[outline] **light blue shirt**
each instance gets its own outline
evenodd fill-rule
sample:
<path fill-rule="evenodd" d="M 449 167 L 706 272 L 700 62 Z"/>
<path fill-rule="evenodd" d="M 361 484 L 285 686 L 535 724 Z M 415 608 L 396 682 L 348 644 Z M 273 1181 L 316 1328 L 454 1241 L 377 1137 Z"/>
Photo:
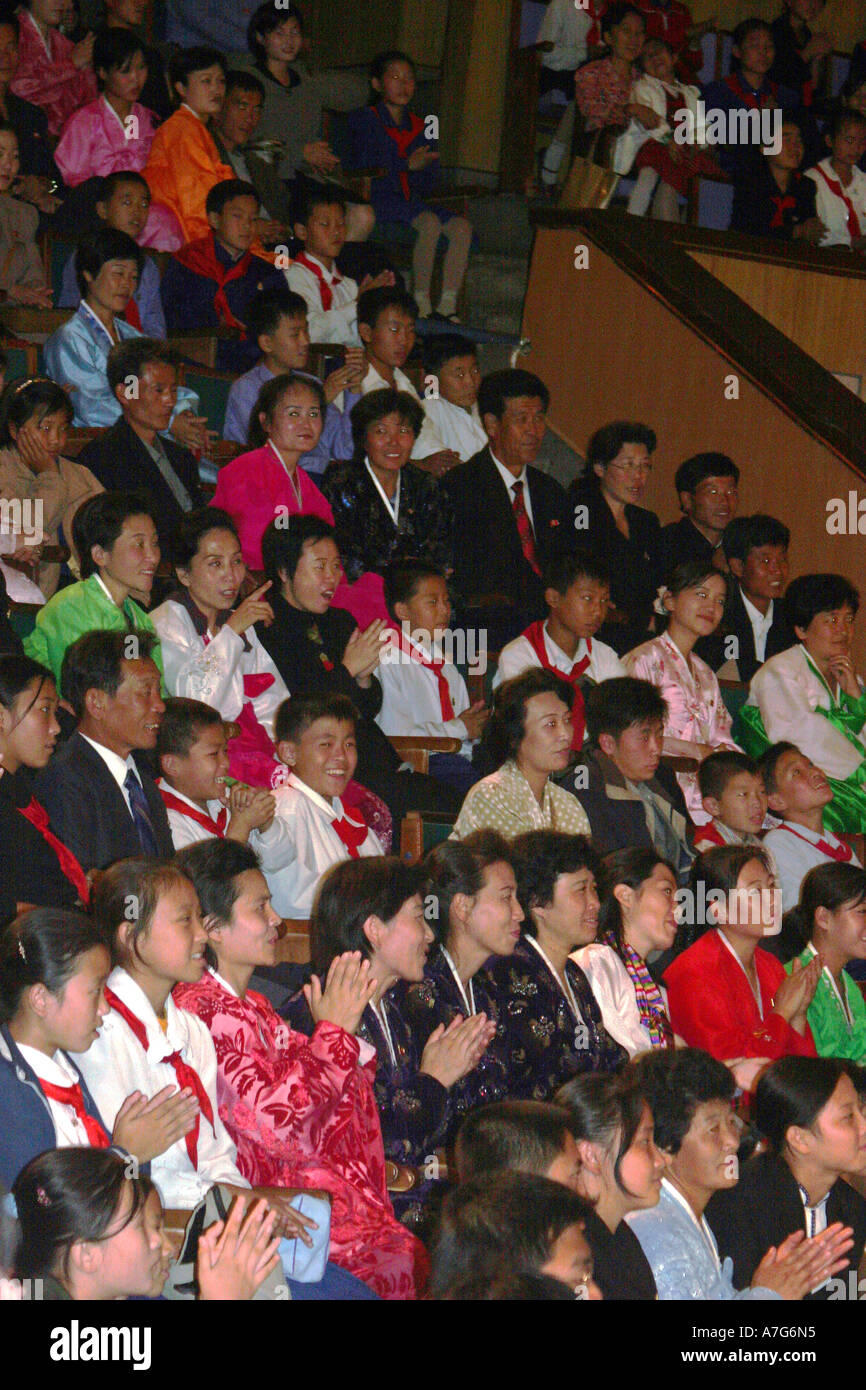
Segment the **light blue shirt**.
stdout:
<path fill-rule="evenodd" d="M 667 1179 L 663 1179 L 660 1199 L 657 1207 L 629 1213 L 626 1219 L 639 1240 L 654 1275 L 660 1301 L 683 1301 L 778 1300 L 781 1296 L 767 1288 L 759 1287 L 736 1291 L 731 1278 L 733 1263 L 729 1257 L 721 1261 L 713 1233 L 704 1218 L 699 1222 L 684 1197 Z"/>
<path fill-rule="evenodd" d="M 351 407 L 360 399 L 359 394 L 343 391 L 344 408 L 341 412 L 332 402 L 327 408 L 321 436 L 315 448 L 300 458 L 299 464 L 309 475 L 320 476 L 332 459 L 348 459 L 352 457 L 353 446 L 350 416 Z M 223 438 L 248 447 L 248 434 L 250 418 L 261 387 L 274 376 L 262 360 L 233 383 L 228 396 Z M 308 373 L 297 373 L 314 380 Z"/>
<path fill-rule="evenodd" d="M 73 317 L 52 335 L 44 345 L 43 354 L 47 375 L 60 385 L 72 385 L 71 399 L 75 411 L 73 423 L 76 427 L 95 428 L 110 427 L 121 415 L 120 405 L 108 385 L 106 374 L 107 355 L 112 344 L 107 332 L 83 300 Z M 182 385 L 178 389 L 176 406 L 172 418 L 187 409 L 198 415 L 199 404 L 198 395 Z M 144 335 L 123 320 L 115 318 L 114 325 L 118 339 L 124 340 Z"/>
<path fill-rule="evenodd" d="M 149 256 L 145 256 L 138 286 L 133 297 L 138 308 L 142 333 L 146 336 L 163 339 L 168 335 L 159 291 L 160 277 L 156 265 Z M 77 308 L 81 298 L 76 275 L 76 254 L 74 250 L 63 268 L 59 307 Z"/>

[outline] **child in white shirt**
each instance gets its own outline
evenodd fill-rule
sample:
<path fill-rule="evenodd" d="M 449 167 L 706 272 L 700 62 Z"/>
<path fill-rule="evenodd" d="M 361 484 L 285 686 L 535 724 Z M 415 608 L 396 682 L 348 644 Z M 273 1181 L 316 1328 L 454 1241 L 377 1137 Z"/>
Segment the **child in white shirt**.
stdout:
<path fill-rule="evenodd" d="M 335 263 L 346 241 L 345 201 L 339 190 L 311 183 L 304 196 L 294 228 L 295 235 L 304 245 L 304 250 L 285 271 L 289 287 L 306 301 L 310 337 L 313 342 L 360 346 L 357 324 L 358 283 L 350 277 L 340 275 Z M 376 277 L 364 277 L 360 290 L 395 284 L 393 272 L 385 270 Z"/>
<path fill-rule="evenodd" d="M 393 624 L 386 630 L 377 674 L 382 690 L 382 704 L 375 721 L 388 736 L 460 738 L 460 754 L 433 753 L 430 757 L 430 774 L 455 786 L 464 794 L 481 776 L 472 765 L 472 750 L 486 722 L 488 712 L 483 701 L 471 705 L 464 679 L 446 653 L 456 634 L 450 633 L 451 604 L 444 572 L 431 562 L 419 559 L 395 560 L 387 569 L 384 580 L 384 599 Z"/>
<path fill-rule="evenodd" d="M 446 449 L 451 449 L 465 462 L 487 446 L 488 440 L 480 418 L 477 403 L 481 375 L 475 342 L 459 334 L 445 333 L 429 337 L 424 344 L 425 394 L 424 403 L 425 419 L 429 420 Z"/>
<path fill-rule="evenodd" d="M 859 865 L 859 860 L 847 843 L 822 825 L 824 810 L 833 800 L 833 790 L 823 771 L 792 743 L 780 741 L 768 748 L 757 761 L 764 781 L 770 810 L 783 821 L 780 825 L 766 834 L 764 845 L 773 855 L 782 896 L 782 910 L 787 911 L 798 904 L 802 880 L 810 869 L 834 860 Z"/>
<path fill-rule="evenodd" d="M 866 175 L 857 167 L 866 152 L 866 117 L 852 108 L 841 108 L 824 136 L 831 154 L 805 174 L 816 184 L 816 214 L 826 229 L 820 246 L 847 246 L 856 251 L 866 251 Z"/>
<path fill-rule="evenodd" d="M 274 909 L 282 916 L 300 920 L 310 916 L 314 894 L 321 876 L 336 863 L 346 859 L 383 855 L 383 846 L 374 831 L 367 826 L 357 806 L 345 807 L 341 799 L 357 767 L 356 712 L 350 700 L 340 695 L 307 695 L 288 699 L 277 712 L 276 740 L 279 759 L 289 768 L 285 784 L 275 789 L 276 810 L 294 845 L 295 859 L 278 874 L 268 876 Z"/>
<path fill-rule="evenodd" d="M 575 549 L 553 556 L 546 577 L 545 600 L 550 611 L 546 622 L 537 621 L 501 650 L 493 687 L 531 667 L 542 667 L 562 675 L 595 684 L 604 680 L 625 675 L 625 671 L 613 648 L 594 640 L 594 635 L 606 620 L 610 602 L 610 577 L 606 565 L 587 550 Z"/>

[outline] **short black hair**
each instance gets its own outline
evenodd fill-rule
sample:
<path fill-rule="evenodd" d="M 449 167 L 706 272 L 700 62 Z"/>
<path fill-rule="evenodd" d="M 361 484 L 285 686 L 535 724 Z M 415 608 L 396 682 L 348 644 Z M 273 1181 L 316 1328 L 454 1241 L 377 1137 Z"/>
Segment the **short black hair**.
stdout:
<path fill-rule="evenodd" d="M 808 628 L 814 618 L 821 613 L 833 611 L 848 606 L 856 616 L 859 608 L 859 591 L 844 575 L 819 573 L 799 576 L 790 583 L 782 601 L 785 616 L 792 627 Z"/>
<path fill-rule="evenodd" d="M 563 1107 L 534 1100 L 508 1099 L 476 1108 L 462 1120 L 455 1142 L 455 1158 L 458 1182 L 463 1182 L 502 1171 L 513 1171 L 545 1176 L 550 1166 L 561 1153 L 569 1130 L 569 1114 Z"/>
<path fill-rule="evenodd" d="M 286 741 L 297 741 L 317 720 L 329 718 L 356 726 L 361 715 L 349 697 L 341 694 L 320 692 L 298 694 L 283 701 L 276 714 L 274 729 L 274 740 L 276 744 Z"/>
<path fill-rule="evenodd" d="M 66 415 L 67 425 L 71 425 L 74 417 L 74 408 L 68 393 L 54 381 L 44 377 L 35 377 L 24 380 L 13 381 L 6 385 L 0 398 L 0 444 L 12 447 L 14 443 L 9 427 L 11 423 L 18 430 L 33 417 L 40 421 L 49 415 L 62 412 Z"/>
<path fill-rule="evenodd" d="M 113 70 L 123 71 L 127 69 L 136 53 L 141 53 L 146 60 L 145 46 L 141 39 L 133 30 L 104 27 L 96 31 L 92 55 L 92 71 L 98 75 L 101 70 L 109 73 Z M 99 87 L 104 86 L 100 80 Z"/>
<path fill-rule="evenodd" d="M 279 28 L 290 19 L 294 19 L 303 33 L 304 27 L 303 17 L 299 8 L 293 4 L 277 8 L 272 0 L 266 0 L 254 12 L 248 24 L 246 33 L 247 45 L 260 68 L 264 68 L 265 52 L 263 41 L 265 37 Z"/>
<path fill-rule="evenodd" d="M 672 1049 L 657 1049 L 639 1056 L 627 1067 L 625 1075 L 633 1076 L 640 1091 L 652 1111 L 655 1141 L 659 1148 L 671 1154 L 678 1153 L 699 1106 L 714 1101 L 732 1101 L 736 1084 L 732 1072 L 722 1063 L 703 1050 L 692 1048 Z"/>
<path fill-rule="evenodd" d="M 799 749 L 793 742 L 782 740 L 769 746 L 757 759 L 757 769 L 763 780 L 768 795 L 776 793 L 778 789 L 776 781 L 776 771 L 778 763 L 782 756 L 789 753 L 800 753 Z"/>
<path fill-rule="evenodd" d="M 784 1152 L 788 1130 L 793 1126 L 811 1129 L 842 1078 L 847 1073 L 840 1059 L 831 1057 L 785 1056 L 775 1061 L 761 1073 L 755 1091 L 753 1117 L 756 1127 L 768 1142 L 772 1152 L 778 1156 Z"/>
<path fill-rule="evenodd" d="M 195 886 L 203 919 L 214 918 L 216 922 L 227 923 L 231 920 L 235 902 L 240 895 L 237 886 L 237 878 L 243 873 L 261 868 L 258 856 L 249 845 L 235 840 L 213 836 L 186 847 L 175 855 L 173 863 Z"/>
<path fill-rule="evenodd" d="M 305 226 L 309 218 L 317 207 L 339 206 L 345 215 L 347 200 L 345 191 L 340 185 L 309 180 L 302 183 L 296 195 L 293 207 L 293 221 Z"/>
<path fill-rule="evenodd" d="M 102 226 L 80 238 L 76 251 L 76 279 L 82 299 L 86 299 L 88 291 L 88 281 L 85 276 L 95 279 L 104 265 L 113 260 L 134 261 L 140 277 L 144 261 L 144 254 L 136 241 L 126 233 L 108 226 Z"/>
<path fill-rule="evenodd" d="M 245 197 L 254 200 L 258 209 L 260 199 L 256 191 L 250 182 L 235 178 L 222 180 L 211 187 L 206 196 L 205 205 L 206 214 L 221 215 L 227 203 L 236 198 Z"/>
<path fill-rule="evenodd" d="M 722 453 L 714 452 L 705 452 L 694 455 L 682 463 L 678 468 L 675 475 L 674 484 L 677 493 L 693 494 L 698 486 L 709 477 L 733 477 L 735 484 L 739 482 L 740 470 L 730 457 Z"/>
<path fill-rule="evenodd" d="M 233 68 L 226 73 L 226 80 L 225 93 L 226 99 L 235 90 L 250 93 L 257 93 L 264 102 L 265 94 L 265 88 L 260 79 L 248 71 L 238 68 Z"/>
<path fill-rule="evenodd" d="M 361 397 L 350 410 L 350 417 L 354 450 L 353 457 L 358 461 L 362 460 L 366 452 L 366 435 L 369 427 L 393 413 L 412 429 L 416 440 L 424 423 L 424 410 L 420 403 L 407 392 L 385 387 L 369 392 Z"/>
<path fill-rule="evenodd" d="M 751 551 L 764 546 L 778 546 L 787 551 L 790 543 L 790 531 L 782 522 L 766 514 L 757 513 L 750 516 L 737 516 L 730 521 L 723 534 L 722 546 L 727 562 L 735 558 L 742 562 L 746 561 Z"/>
<path fill-rule="evenodd" d="M 840 106 L 833 113 L 824 133 L 830 140 L 835 139 L 846 126 L 856 126 L 866 135 L 866 116 L 854 108 L 847 106 Z"/>
<path fill-rule="evenodd" d="M 590 579 L 600 584 L 610 586 L 610 570 L 607 564 L 592 551 L 583 547 L 572 546 L 555 549 L 544 570 L 544 585 L 564 596 L 570 587 L 580 579 Z"/>
<path fill-rule="evenodd" d="M 337 544 L 335 528 L 315 515 L 297 515 L 279 517 L 269 524 L 263 534 L 261 544 L 264 572 L 276 590 L 282 585 L 281 570 L 291 580 L 294 576 L 306 545 L 324 540 L 330 540 Z"/>
<path fill-rule="evenodd" d="M 550 1259 L 553 1246 L 565 1231 L 574 1226 L 585 1227 L 590 1209 L 585 1201 L 563 1184 L 531 1174 L 503 1171 L 490 1176 L 481 1176 L 450 1190 L 444 1199 L 433 1249 L 430 1293 L 435 1300 L 448 1296 L 450 1290 L 468 1278 L 494 1277 L 504 1264 L 513 1272 L 537 1274 Z"/>
<path fill-rule="evenodd" d="M 640 19 L 646 28 L 646 16 L 635 5 L 628 3 L 622 3 L 618 1 L 607 6 L 601 18 L 600 25 L 600 31 L 602 38 L 614 28 L 619 26 L 627 16 L 632 15 Z"/>
<path fill-rule="evenodd" d="M 215 66 L 219 67 L 225 76 L 227 69 L 226 57 L 217 49 L 209 46 L 197 45 L 192 47 L 175 49 L 169 60 L 169 79 L 172 95 L 176 98 L 175 88 L 177 84 L 186 86 L 189 78 L 193 73 L 207 70 Z"/>
<path fill-rule="evenodd" d="M 571 712 L 575 697 L 574 687 L 553 672 L 533 667 L 502 683 L 494 692 L 490 716 L 482 734 L 481 749 L 485 762 L 496 768 L 516 756 L 524 736 L 527 705 L 534 696 L 549 693 L 554 694 Z"/>
<path fill-rule="evenodd" d="M 497 863 L 513 864 L 509 842 L 495 830 L 484 828 L 472 832 L 461 840 L 448 839 L 435 846 L 424 860 L 423 869 L 425 876 L 425 915 L 439 942 L 446 943 L 449 935 L 451 910 L 456 897 L 461 894 L 473 899 L 483 889 L 486 870 Z"/>
<path fill-rule="evenodd" d="M 667 715 L 667 703 L 658 688 L 649 682 L 629 676 L 606 679 L 588 690 L 585 697 L 585 710 L 587 730 L 590 740 L 596 744 L 602 734 L 607 734 L 618 740 L 629 727 L 649 723 L 664 722 Z"/>
<path fill-rule="evenodd" d="M 392 919 L 406 902 L 422 892 L 423 872 L 420 866 L 409 865 L 397 856 L 377 856 L 344 860 L 332 866 L 321 878 L 313 904 L 309 926 L 311 957 L 314 971 L 324 978 L 334 958 L 348 951 L 359 951 L 368 959 L 372 949 L 363 928 L 369 917 L 375 916 L 386 922 Z"/>
<path fill-rule="evenodd" d="M 266 443 L 267 437 L 266 429 L 259 417 L 263 414 L 270 425 L 274 412 L 279 402 L 288 391 L 300 387 L 311 393 L 317 400 L 323 425 L 327 407 L 324 389 L 318 378 L 301 372 L 289 371 L 272 377 L 261 385 L 258 396 L 250 414 L 248 430 L 248 444 L 251 449 L 262 447 Z"/>
<path fill-rule="evenodd" d="M 166 341 L 150 337 L 137 336 L 119 341 L 109 349 L 106 364 L 106 376 L 112 395 L 118 386 L 124 385 L 130 377 L 138 379 L 148 365 L 168 365 L 178 374 L 180 366 L 180 356 Z"/>
<path fill-rule="evenodd" d="M 165 708 L 158 731 L 156 747 L 157 758 L 169 755 L 186 756 L 204 729 L 223 724 L 221 713 L 212 706 L 194 699 L 183 697 L 171 697 L 164 700 Z"/>
<path fill-rule="evenodd" d="M 295 319 L 307 318 L 307 305 L 301 296 L 284 285 L 269 287 L 257 292 L 253 297 L 245 315 L 249 335 L 254 341 L 263 335 L 271 335 L 276 332 L 283 317 Z"/>
<path fill-rule="evenodd" d="M 446 332 L 442 334 L 434 334 L 423 341 L 423 360 L 425 373 L 436 375 L 445 364 L 455 358 L 469 356 L 477 358 L 477 343 L 462 334 Z"/>
<path fill-rule="evenodd" d="M 108 202 L 119 187 L 126 183 L 132 183 L 144 188 L 150 202 L 150 191 L 149 186 L 141 173 L 135 170 L 117 170 L 106 176 L 100 180 L 96 197 L 96 202 Z"/>
<path fill-rule="evenodd" d="M 411 57 L 404 51 L 394 48 L 376 55 L 371 62 L 368 69 L 370 79 L 381 81 L 388 66 L 394 62 L 404 62 L 415 72 L 415 64 Z"/>
<path fill-rule="evenodd" d="M 616 458 L 626 444 L 642 444 L 650 454 L 655 450 L 657 442 L 656 434 L 651 428 L 639 422 L 613 421 L 597 429 L 588 442 L 586 460 L 586 476 L 592 476 L 596 465 L 606 467 Z"/>
<path fill-rule="evenodd" d="M 81 578 L 85 579 L 97 571 L 97 565 L 92 556 L 92 549 L 97 546 L 109 552 L 117 541 L 127 520 L 132 517 L 145 515 L 154 520 L 148 501 L 142 496 L 136 493 L 110 491 L 96 494 L 85 500 L 75 513 L 72 525 L 72 543 L 79 561 Z"/>
<path fill-rule="evenodd" d="M 744 19 L 735 28 L 732 35 L 733 47 L 740 48 L 747 38 L 754 32 L 766 31 L 775 42 L 771 25 L 767 21 L 754 17 Z"/>
<path fill-rule="evenodd" d="M 66 649 L 61 666 L 60 683 L 64 698 L 72 705 L 76 718 L 80 721 L 85 712 L 87 691 L 97 690 L 114 699 L 123 680 L 123 663 L 129 659 L 129 636 L 136 637 L 138 659 L 150 659 L 158 641 L 153 633 L 138 629 L 133 635 L 125 631 L 94 630 L 84 634 Z"/>
<path fill-rule="evenodd" d="M 523 929 L 528 935 L 536 935 L 536 926 L 533 916 L 533 907 L 546 907 L 552 903 L 557 881 L 562 875 L 575 873 L 588 868 L 596 878 L 601 870 L 598 856 L 587 836 L 539 828 L 519 835 L 511 843 L 519 902 L 525 914 Z"/>
<path fill-rule="evenodd" d="M 697 909 L 696 914 L 701 920 L 695 924 L 702 927 L 716 925 L 711 908 L 730 901 L 730 896 L 736 890 L 740 876 L 750 862 L 759 861 L 767 872 L 771 872 L 771 862 L 768 850 L 758 845 L 733 844 L 714 847 L 700 853 L 692 862 L 689 869 L 688 886 L 691 902 L 695 904 L 705 904 L 705 910 Z"/>
<path fill-rule="evenodd" d="M 187 569 L 196 554 L 204 537 L 214 530 L 226 531 L 232 535 L 240 549 L 240 541 L 235 521 L 231 514 L 220 508 L 212 506 L 202 506 L 183 514 L 171 536 L 171 556 L 174 569 Z"/>
<path fill-rule="evenodd" d="M 477 403 L 479 414 L 482 418 L 487 414 L 493 415 L 498 421 L 503 418 L 509 400 L 526 397 L 541 399 L 545 411 L 549 408 L 550 396 L 548 388 L 536 374 L 517 368 L 506 368 L 489 373 L 483 377 L 480 385 Z"/>
<path fill-rule="evenodd" d="M 395 307 L 404 311 L 414 320 L 418 318 L 418 305 L 412 295 L 406 290 L 394 285 L 365 290 L 358 296 L 357 311 L 357 322 L 374 329 L 379 318 L 387 309 Z"/>
<path fill-rule="evenodd" d="M 421 557 L 407 557 L 394 559 L 387 565 L 384 576 L 384 600 L 386 608 L 391 617 L 395 618 L 394 609 L 396 604 L 409 602 L 414 596 L 422 582 L 429 577 L 445 578 L 445 572 L 442 567 Z"/>
<path fill-rule="evenodd" d="M 702 798 L 712 798 L 718 800 L 733 777 L 746 772 L 760 778 L 760 771 L 755 761 L 742 752 L 722 748 L 711 754 L 701 762 L 698 771 L 698 785 Z"/>

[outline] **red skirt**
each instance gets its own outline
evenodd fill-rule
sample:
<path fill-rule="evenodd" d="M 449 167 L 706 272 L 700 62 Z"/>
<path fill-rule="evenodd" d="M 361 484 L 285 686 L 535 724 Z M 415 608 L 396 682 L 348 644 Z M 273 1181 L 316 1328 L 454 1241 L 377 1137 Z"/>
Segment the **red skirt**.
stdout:
<path fill-rule="evenodd" d="M 634 162 L 634 169 L 653 168 L 659 175 L 661 180 L 675 189 L 680 196 L 685 196 L 691 179 L 697 176 L 724 178 L 723 172 L 714 157 L 707 150 L 691 148 L 686 145 L 675 145 L 679 159 L 673 160 L 668 146 L 650 138 L 639 150 Z"/>

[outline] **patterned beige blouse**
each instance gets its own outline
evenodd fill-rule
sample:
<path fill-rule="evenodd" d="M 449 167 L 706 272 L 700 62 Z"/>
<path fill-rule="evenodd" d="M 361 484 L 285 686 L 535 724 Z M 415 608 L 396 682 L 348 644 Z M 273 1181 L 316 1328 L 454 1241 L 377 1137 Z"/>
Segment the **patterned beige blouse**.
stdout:
<path fill-rule="evenodd" d="M 527 780 L 514 761 L 509 759 L 494 773 L 475 784 L 467 794 L 452 833 L 452 838 L 460 839 L 475 830 L 486 828 L 496 830 L 508 839 L 533 829 L 553 829 L 573 834 L 590 835 L 590 825 L 584 809 L 574 795 L 549 780 L 545 786 L 542 805 L 538 803 Z"/>

